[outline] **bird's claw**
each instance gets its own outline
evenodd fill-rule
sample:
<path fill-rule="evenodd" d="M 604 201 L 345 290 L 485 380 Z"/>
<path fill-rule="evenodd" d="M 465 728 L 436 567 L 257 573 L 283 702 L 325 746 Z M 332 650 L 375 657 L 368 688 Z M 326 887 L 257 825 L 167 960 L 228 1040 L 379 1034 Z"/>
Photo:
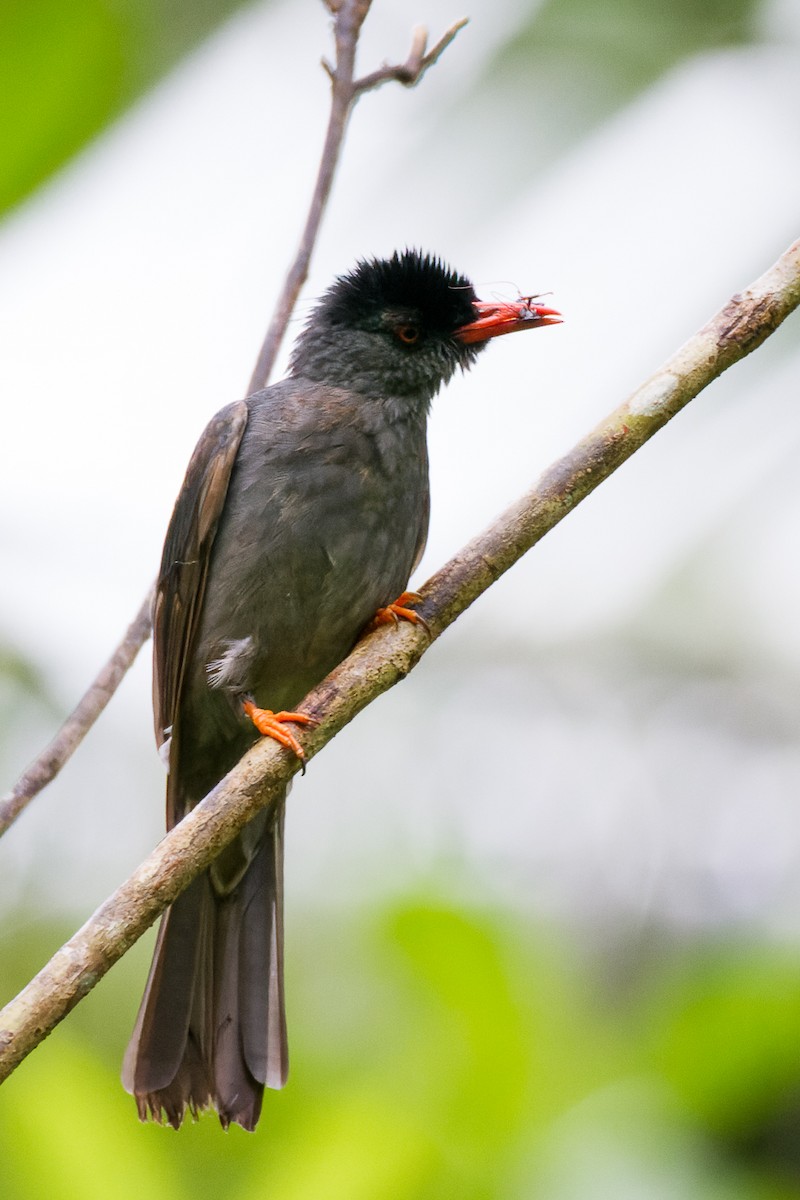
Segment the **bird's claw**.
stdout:
<path fill-rule="evenodd" d="M 396 626 L 401 619 L 417 625 L 421 625 L 430 636 L 430 629 L 424 617 L 409 605 L 413 603 L 420 603 L 423 599 L 418 593 L 407 591 L 401 594 L 395 602 L 378 610 L 367 627 L 367 632 L 371 632 L 381 626 L 392 623 Z"/>
<path fill-rule="evenodd" d="M 316 719 L 304 713 L 284 711 L 276 712 L 260 708 L 251 700 L 245 700 L 243 704 L 243 711 L 262 735 L 273 739 L 292 751 L 301 762 L 301 772 L 305 774 L 306 764 L 306 755 L 302 746 L 290 729 L 285 726 L 289 722 L 303 726 L 314 726 L 319 723 Z"/>

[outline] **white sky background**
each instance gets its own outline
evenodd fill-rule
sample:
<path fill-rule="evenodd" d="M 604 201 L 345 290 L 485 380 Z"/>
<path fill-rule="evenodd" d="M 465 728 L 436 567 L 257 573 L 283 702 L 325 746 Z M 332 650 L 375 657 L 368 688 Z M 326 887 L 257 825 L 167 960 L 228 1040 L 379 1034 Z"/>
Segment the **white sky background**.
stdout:
<path fill-rule="evenodd" d="M 45 670 L 61 703 L 72 704 L 133 615 L 157 566 L 166 521 L 192 446 L 210 414 L 242 393 L 303 217 L 326 120 L 327 83 L 317 61 L 329 46 L 322 6 L 286 3 L 241 14 L 0 230 L 0 393 L 3 397 L 0 628 L 6 640 Z M 507 113 L 470 98 L 479 70 L 516 14 L 511 1 L 481 10 L 418 89 L 387 88 L 359 103 L 305 297 L 307 302 L 358 257 L 412 244 L 435 251 L 470 275 L 484 296 L 551 289 L 566 325 L 491 345 L 469 377 L 453 383 L 437 402 L 431 430 L 433 522 L 422 579 L 525 488 L 548 463 L 592 427 L 736 290 L 760 274 L 800 231 L 800 54 L 777 5 L 771 10 L 774 44 L 700 57 L 684 64 L 548 169 L 527 194 L 508 191 L 503 176 L 521 129 L 547 101 L 532 83 L 530 105 Z M 800 661 L 799 446 L 800 341 L 796 316 L 775 340 L 706 393 L 481 601 L 400 693 L 379 703 L 314 766 L 302 786 L 300 873 L 311 885 L 346 845 L 342 824 L 357 823 L 376 853 L 403 839 L 420 869 L 450 847 L 454 857 L 514 856 L 520 878 L 537 871 L 539 899 L 561 855 L 586 866 L 629 830 L 631 892 L 645 891 L 664 858 L 663 811 L 655 799 L 671 764 L 612 753 L 608 693 L 585 693 L 596 714 L 577 747 L 564 726 L 509 722 L 520 749 L 517 761 L 497 763 L 475 792 L 473 709 L 515 684 L 497 661 L 475 673 L 481 647 L 502 643 L 535 663 L 526 697 L 539 715 L 554 709 L 534 656 L 635 625 L 679 655 L 734 655 L 758 673 L 782 664 L 794 674 Z M 8 838 L 12 878 L 23 882 L 49 853 L 74 857 L 75 897 L 100 898 L 151 844 L 161 822 L 160 775 L 152 748 L 146 662 L 116 699 L 89 748 Z M 761 793 L 747 774 L 776 764 L 731 764 L 743 796 L 707 796 L 718 762 L 705 743 L 693 761 L 692 782 L 732 834 L 708 853 L 733 856 L 735 878 L 757 817 L 746 797 L 769 804 L 778 834 L 762 851 L 766 876 L 796 868 L 800 851 L 788 804 L 800 771 L 796 744 L 782 784 Z M 424 18 L 434 38 L 460 14 L 448 0 L 428 0 L 417 12 L 404 3 L 376 3 L 362 45 L 362 70 L 407 53 L 411 22 Z M 462 751 L 447 760 L 424 740 L 419 707 L 451 685 L 444 716 L 434 718 L 443 745 L 458 717 Z M 664 605 L 662 590 L 685 567 L 692 570 L 692 604 Z M 611 791 L 575 776 L 581 759 L 595 771 L 607 754 Z M 35 728 L 19 741 L 19 769 L 47 736 Z M 99 807 L 113 818 L 119 850 L 95 818 Z M 502 810 L 486 837 L 486 791 Z M 81 877 L 89 858 L 104 862 L 103 879 Z M 677 856 L 690 865 L 702 853 L 694 841 Z M 379 778 L 403 780 L 394 801 Z M 534 772 L 535 813 L 524 789 Z"/>

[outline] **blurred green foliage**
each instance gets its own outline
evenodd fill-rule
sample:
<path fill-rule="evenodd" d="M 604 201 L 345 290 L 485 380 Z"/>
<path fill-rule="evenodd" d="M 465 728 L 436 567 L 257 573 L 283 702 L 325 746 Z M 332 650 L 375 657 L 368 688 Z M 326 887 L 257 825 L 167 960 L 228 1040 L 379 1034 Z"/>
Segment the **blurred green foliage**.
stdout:
<path fill-rule="evenodd" d="M 258 1134 L 223 1133 L 212 1116 L 175 1133 L 139 1123 L 117 1076 L 146 971 L 147 950 L 139 946 L 0 1089 L 0 1196 L 5 1200 L 159 1196 L 299 1200 L 450 1200 L 560 1200 L 636 1196 L 785 1200 L 800 1196 L 800 957 L 777 946 L 680 940 L 659 930 L 640 930 L 626 955 L 580 944 L 563 929 L 545 931 L 506 911 L 477 912 L 429 895 L 389 900 L 367 915 L 319 914 L 289 932 L 289 992 L 293 1057 L 292 1081 L 284 1094 L 268 1094 Z M 20 202 L 243 2 L 234 0 L 5 0 L 0 7 L 0 212 Z M 753 39 L 758 6 L 750 0 L 656 3 L 651 0 L 551 0 L 534 6 L 500 47 L 482 85 L 488 93 L 557 112 L 559 144 L 601 120 L 686 55 Z M 1 1000 L 13 994 L 71 932 L 29 914 L 6 917 L 0 947 Z M 42 686 L 17 659 L 7 655 L 0 672 L 12 696 L 41 695 Z M 542 137 L 541 123 L 530 121 L 530 137 Z"/>
<path fill-rule="evenodd" d="M 247 0 L 22 0 L 4 0 L 0 7 L 0 75 L 3 101 L 0 111 L 0 213 L 18 204 Z M 500 46 L 479 90 L 516 105 L 523 96 L 541 111 L 538 121 L 528 123 L 529 137 L 539 142 L 553 136 L 560 146 L 603 119 L 681 59 L 714 47 L 745 43 L 755 37 L 758 0 L 682 0 L 666 6 L 647 0 L 617 0 L 600 6 L 589 0 L 549 0 L 545 3 L 520 3 L 521 20 Z M 519 162 L 529 159 L 520 146 Z"/>
<path fill-rule="evenodd" d="M 0 165 L 0 213 L 16 204 L 50 176 L 235 9 L 242 7 L 244 0 L 78 0 L 4 0 L 0 7 Z"/>
<path fill-rule="evenodd" d="M 513 188 L 531 176 L 532 163 L 536 172 L 613 115 L 680 62 L 700 53 L 758 40 L 759 0 L 679 0 L 669 5 L 650 0 L 613 0 L 599 5 L 589 0 L 547 0 L 543 3 L 526 5 L 529 15 L 500 46 L 485 71 L 479 94 L 492 102 L 498 138 L 513 134 L 514 150 L 504 162 L 505 186 Z M 522 104 L 530 111 L 531 120 L 508 122 L 502 114 L 519 111 Z"/>
<path fill-rule="evenodd" d="M 573 1198 L 622 1196 L 634 1170 L 640 1195 L 785 1199 L 800 1194 L 800 1144 L 795 1132 L 800 1111 L 800 959 L 777 948 L 687 943 L 651 930 L 657 953 L 626 957 L 587 952 L 566 930 L 544 932 L 507 911 L 481 912 L 420 895 L 391 900 L 367 917 L 318 916 L 290 927 L 289 995 L 294 1056 L 291 1082 L 284 1093 L 268 1093 L 258 1133 L 221 1130 L 212 1114 L 180 1131 L 141 1125 L 118 1080 L 120 1050 L 132 1024 L 146 951 L 120 966 L 0 1090 L 0 1183 L 4 1200 L 119 1198 L 150 1195 L 289 1200 L 444 1200 L 514 1200 L 537 1196 Z M 36 957 L 56 946 L 64 930 L 28 924 L 2 941 L 0 969 L 5 984 L 25 981 Z"/>
<path fill-rule="evenodd" d="M 562 68 L 565 85 L 571 83 L 573 92 L 584 97 L 603 79 L 605 92 L 618 98 L 636 94 L 676 62 L 705 50 L 749 42 L 755 38 L 757 4 L 752 0 L 677 0 L 666 6 L 646 0 L 609 0 L 601 6 L 585 0 L 549 0 L 531 10 L 531 18 L 502 50 L 501 58 L 506 69 L 515 67 L 536 79 L 540 62 L 552 74 Z"/>

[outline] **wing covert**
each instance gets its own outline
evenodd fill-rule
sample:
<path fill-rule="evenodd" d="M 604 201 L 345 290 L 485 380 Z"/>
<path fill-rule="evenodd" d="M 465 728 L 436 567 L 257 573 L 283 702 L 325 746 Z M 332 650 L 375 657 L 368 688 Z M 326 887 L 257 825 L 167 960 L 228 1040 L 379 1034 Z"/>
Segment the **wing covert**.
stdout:
<path fill-rule="evenodd" d="M 229 405 L 212 418 L 195 448 L 173 511 L 165 541 L 153 608 L 153 698 L 156 742 L 159 747 L 165 742 L 175 721 L 180 701 L 183 682 L 202 608 L 211 550 L 223 508 L 234 464 L 248 417 L 247 403 L 242 400 Z"/>

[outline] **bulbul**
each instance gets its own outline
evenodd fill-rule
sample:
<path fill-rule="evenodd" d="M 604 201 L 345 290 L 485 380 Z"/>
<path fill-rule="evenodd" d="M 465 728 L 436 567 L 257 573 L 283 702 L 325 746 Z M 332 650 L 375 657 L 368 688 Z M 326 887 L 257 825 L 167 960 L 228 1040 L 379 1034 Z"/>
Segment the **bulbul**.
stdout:
<path fill-rule="evenodd" d="M 293 350 L 287 379 L 226 407 L 211 420 L 194 451 L 167 532 L 153 609 L 155 737 L 168 763 L 167 828 L 171 828 L 216 785 L 261 734 L 275 737 L 303 756 L 292 728 L 309 719 L 293 709 L 345 657 L 379 610 L 388 610 L 402 594 L 425 545 L 429 511 L 426 423 L 432 398 L 457 369 L 470 367 L 490 337 L 558 322 L 560 314 L 525 297 L 514 303 L 481 303 L 468 280 L 430 256 L 407 250 L 384 260 L 366 260 L 335 281 L 316 305 Z M 125 1061 L 122 1082 L 135 1097 L 140 1115 L 179 1127 L 185 1114 L 213 1105 L 224 1128 L 234 1121 L 251 1131 L 259 1120 L 264 1086 L 280 1089 L 287 1079 L 288 1060 L 283 978 L 283 843 L 284 804 L 254 819 L 213 864 L 180 895 L 162 919 L 151 971 Z"/>

